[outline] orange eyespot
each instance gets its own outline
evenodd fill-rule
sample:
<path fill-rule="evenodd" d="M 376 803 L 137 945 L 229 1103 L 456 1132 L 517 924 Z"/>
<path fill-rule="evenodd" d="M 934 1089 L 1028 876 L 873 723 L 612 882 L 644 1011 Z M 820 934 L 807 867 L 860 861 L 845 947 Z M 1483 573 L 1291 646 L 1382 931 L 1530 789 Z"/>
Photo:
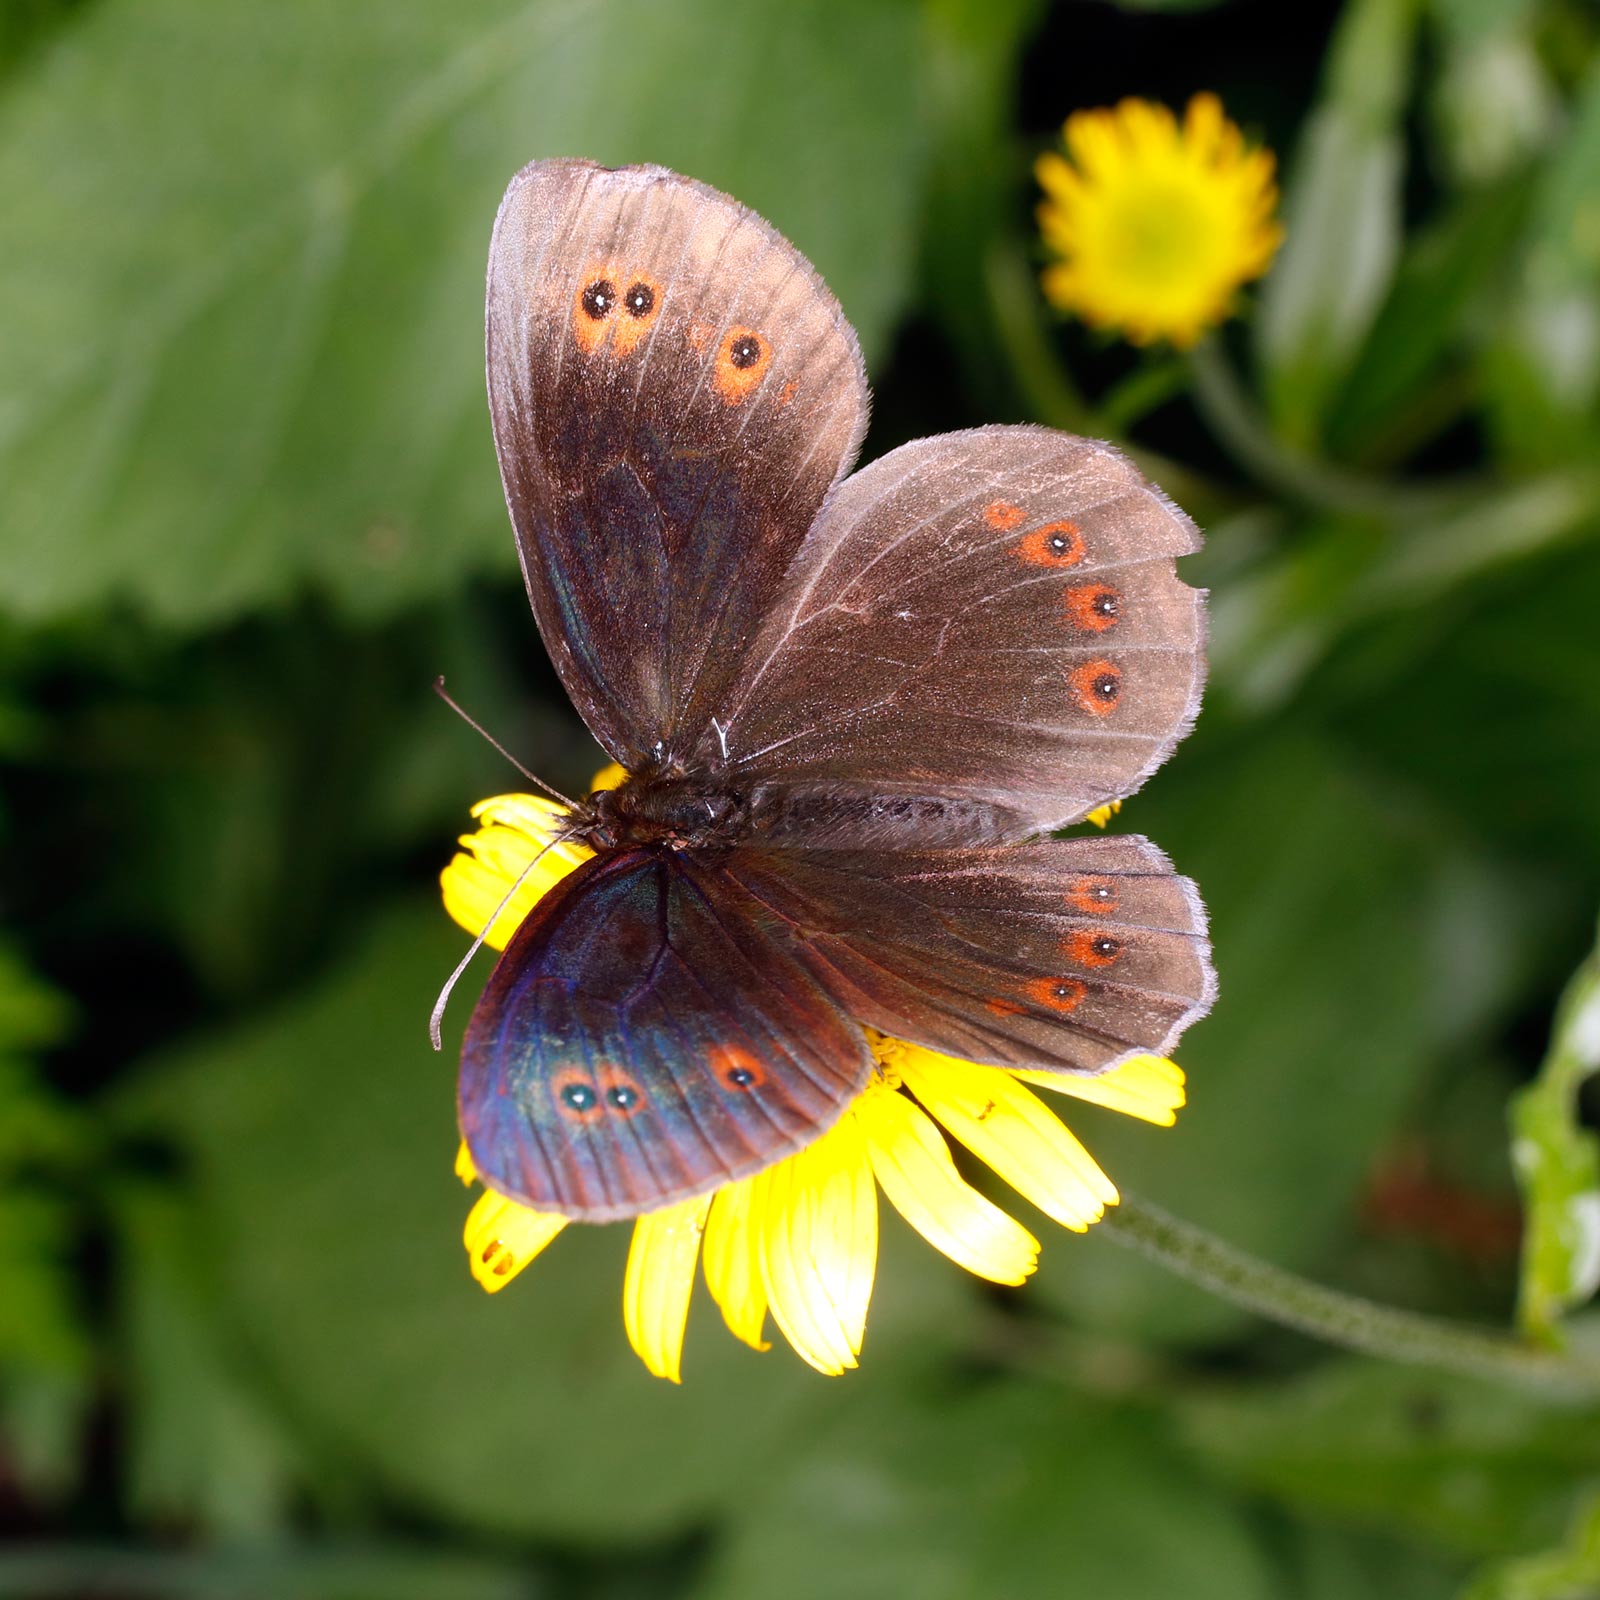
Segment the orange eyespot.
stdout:
<path fill-rule="evenodd" d="M 595 262 L 582 276 L 573 301 L 571 321 L 576 342 L 587 356 L 605 345 L 613 357 L 626 357 L 636 349 L 659 317 L 663 300 L 662 285 L 648 273 L 632 271 L 615 262 Z"/>
<path fill-rule="evenodd" d="M 1067 903 L 1074 909 L 1087 914 L 1099 912 L 1113 914 L 1117 911 L 1120 898 L 1115 884 L 1108 879 L 1092 877 L 1081 877 L 1074 880 L 1066 892 Z"/>
<path fill-rule="evenodd" d="M 1122 688 L 1122 672 L 1114 663 L 1105 659 L 1096 659 L 1078 666 L 1069 674 L 1068 683 L 1073 700 L 1080 709 L 1097 718 L 1108 717 L 1118 704 Z"/>
<path fill-rule="evenodd" d="M 643 1089 L 631 1075 L 621 1069 L 607 1066 L 601 1069 L 599 1087 L 604 1110 L 608 1113 L 626 1118 L 632 1117 L 644 1108 L 646 1099 Z"/>
<path fill-rule="evenodd" d="M 630 355 L 644 339 L 660 316 L 663 300 L 663 290 L 658 281 L 646 274 L 630 273 L 618 279 L 621 285 L 619 310 L 613 318 L 612 353 L 620 357 Z"/>
<path fill-rule="evenodd" d="M 1064 592 L 1063 601 L 1069 621 L 1080 631 L 1101 633 L 1115 626 L 1119 620 L 1121 611 L 1121 597 L 1117 590 L 1105 584 L 1088 583 L 1072 585 Z"/>
<path fill-rule="evenodd" d="M 984 509 L 984 519 L 988 526 L 998 531 L 1008 532 L 1016 528 L 1024 520 L 1025 514 L 1021 507 L 1002 499 L 998 499 L 989 503 Z"/>
<path fill-rule="evenodd" d="M 579 348 L 586 354 L 593 354 L 619 316 L 622 289 L 619 285 L 619 274 L 614 267 L 602 263 L 593 266 L 583 274 L 573 299 L 571 315 L 572 330 Z"/>
<path fill-rule="evenodd" d="M 592 1080 L 584 1073 L 574 1068 L 559 1073 L 551 1080 L 550 1094 L 557 1113 L 566 1120 L 590 1125 L 603 1118 L 606 1110 L 600 1091 Z"/>
<path fill-rule="evenodd" d="M 1120 958 L 1124 948 L 1121 940 L 1102 930 L 1074 930 L 1066 939 L 1064 952 L 1069 960 L 1080 966 L 1101 969 L 1111 966 Z"/>
<path fill-rule="evenodd" d="M 1063 1014 L 1068 1014 L 1075 1010 L 1088 995 L 1087 985 L 1075 978 L 1047 977 L 1031 981 L 1027 987 L 1026 992 L 1029 998 L 1039 1005 Z"/>
<path fill-rule="evenodd" d="M 1084 558 L 1085 546 L 1080 530 L 1071 521 L 1058 521 L 1035 529 L 1026 534 L 1017 546 L 1017 553 L 1023 561 L 1036 566 L 1051 568 L 1067 568 L 1078 564 Z"/>
<path fill-rule="evenodd" d="M 740 404 L 755 390 L 771 365 L 772 347 L 765 337 L 750 328 L 732 327 L 725 333 L 719 346 L 712 373 L 712 385 L 727 405 Z"/>
<path fill-rule="evenodd" d="M 736 1092 L 745 1093 L 765 1085 L 767 1081 L 767 1073 L 761 1061 L 751 1053 L 735 1046 L 717 1046 L 711 1052 L 713 1070 L 718 1082 L 725 1088 Z"/>

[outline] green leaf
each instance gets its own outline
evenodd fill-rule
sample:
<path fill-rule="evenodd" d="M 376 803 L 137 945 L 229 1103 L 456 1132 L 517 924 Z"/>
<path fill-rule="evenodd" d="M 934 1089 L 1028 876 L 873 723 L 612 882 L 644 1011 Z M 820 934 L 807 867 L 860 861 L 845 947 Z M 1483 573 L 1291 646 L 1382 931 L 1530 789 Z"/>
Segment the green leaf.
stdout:
<path fill-rule="evenodd" d="M 1419 0 L 1355 0 L 1344 12 L 1330 58 L 1325 94 L 1303 130 L 1287 190 L 1284 245 L 1264 287 L 1256 328 L 1258 352 L 1273 420 L 1291 444 L 1306 446 L 1316 442 L 1321 415 L 1344 377 L 1381 304 L 1400 250 L 1404 107 Z"/>
<path fill-rule="evenodd" d="M 1469 381 L 1459 369 L 1469 354 L 1476 321 L 1495 311 L 1497 294 L 1505 291 L 1506 241 L 1519 230 L 1527 209 L 1527 182 L 1509 181 L 1471 195 L 1409 242 L 1387 297 L 1326 426 L 1327 442 L 1334 455 L 1398 462 L 1450 422 L 1473 397 Z"/>
<path fill-rule="evenodd" d="M 1600 1591 L 1600 1494 L 1592 1495 L 1576 1516 L 1567 1538 L 1558 1549 L 1536 1555 L 1518 1557 L 1483 1572 L 1461 1593 L 1460 1600 L 1589 1600 Z"/>
<path fill-rule="evenodd" d="M 1565 658 L 1588 651 L 1587 625 L 1593 578 L 1587 538 L 1600 520 L 1600 472 L 1576 465 L 1450 497 L 1400 523 L 1331 516 L 1312 523 L 1216 588 L 1211 602 L 1213 674 L 1219 691 L 1234 695 L 1259 716 L 1287 702 L 1328 658 L 1363 629 L 1380 632 L 1388 648 L 1410 660 L 1444 646 L 1468 658 L 1473 675 L 1485 669 L 1481 628 L 1494 627 L 1499 638 L 1527 629 L 1528 662 L 1559 696 L 1583 698 L 1589 674 Z M 1416 673 L 1402 682 L 1392 679 L 1373 695 L 1385 702 L 1420 694 L 1464 705 L 1458 672 Z M 1456 611 L 1470 607 L 1476 611 L 1477 628 L 1454 622 Z M 1557 745 L 1572 742 L 1552 705 Z M 1552 557 L 1563 558 L 1571 570 L 1553 585 L 1551 574 L 1561 569 Z M 1474 753 L 1456 740 L 1451 759 Z M 1546 748 L 1527 741 L 1542 761 Z"/>
<path fill-rule="evenodd" d="M 966 1342 L 977 1307 L 964 1276 L 901 1228 L 888 1226 L 863 1370 L 838 1384 L 812 1373 L 782 1344 L 761 1356 L 734 1342 L 701 1296 L 689 1329 L 681 1389 L 650 1377 L 627 1347 L 620 1318 L 626 1228 L 573 1227 L 504 1292 L 487 1297 L 468 1276 L 460 1231 L 472 1199 L 455 1179 L 454 1059 L 427 1048 L 427 1010 L 465 942 L 434 903 L 389 916 L 355 957 L 316 991 L 255 1027 L 199 1045 L 157 1070 L 129 1115 L 180 1140 L 194 1165 L 202 1255 L 214 1268 L 219 1305 L 246 1367 L 255 1365 L 319 1445 L 405 1498 L 474 1527 L 607 1542 L 647 1541 L 735 1501 L 838 1398 L 870 1396 L 910 1353 Z"/>
<path fill-rule="evenodd" d="M 91 1397 L 91 1348 L 74 1277 L 76 1222 L 71 1204 L 56 1181 L 80 1157 L 88 1136 L 78 1117 L 39 1081 L 29 1054 L 61 1039 L 68 1032 L 70 1013 L 66 1000 L 31 972 L 11 945 L 0 943 L 0 1443 L 22 1481 L 39 1495 L 63 1493 L 76 1474 L 77 1432 Z"/>
<path fill-rule="evenodd" d="M 1027 389 L 1026 402 L 1034 416 L 1060 424 L 1074 402 L 1047 391 L 1056 364 L 1048 354 L 1050 337 L 1030 258 L 1034 242 L 1022 232 L 1020 200 L 1032 184 L 1026 157 L 1013 127 L 1014 88 L 1023 48 L 1043 9 L 1039 0 L 932 0 L 925 6 L 929 93 L 933 105 L 928 214 L 923 234 L 923 268 L 930 305 L 962 364 L 971 404 L 991 411 L 1017 407 L 1016 387 Z M 996 294 L 995 274 L 1003 273 L 1013 292 Z M 997 345 L 1008 353 L 1011 361 L 997 360 Z"/>
<path fill-rule="evenodd" d="M 112 1198 L 118 1237 L 123 1329 L 127 1346 L 129 1419 L 128 1474 L 130 1500 L 137 1515 L 150 1522 L 176 1522 L 230 1539 L 260 1538 L 282 1529 L 294 1492 L 294 1454 L 283 1427 L 251 1389 L 205 1300 L 206 1278 L 194 1247 L 195 1221 L 172 1195 L 148 1183 L 121 1184 Z"/>
<path fill-rule="evenodd" d="M 1600 815 L 1591 798 L 1600 782 L 1600 749 L 1591 733 L 1600 715 L 1600 680 L 1593 671 L 1595 606 L 1600 592 L 1600 552 L 1593 539 L 1594 513 L 1575 527 L 1592 535 L 1572 548 L 1481 573 L 1476 583 L 1458 588 L 1444 582 L 1450 561 L 1484 555 L 1532 532 L 1537 523 L 1517 512 L 1534 513 L 1540 485 L 1532 482 L 1493 500 L 1507 515 L 1497 526 L 1490 515 L 1458 522 L 1463 547 L 1452 553 L 1439 525 L 1430 529 L 1411 554 L 1426 558 L 1426 587 L 1397 570 L 1390 602 L 1410 588 L 1415 602 L 1346 640 L 1323 674 L 1322 695 L 1334 701 L 1338 736 L 1359 747 L 1377 782 L 1398 792 L 1416 794 L 1516 867 L 1501 902 L 1507 914 L 1544 895 L 1544 879 L 1572 909 L 1553 928 L 1548 916 L 1522 930 L 1543 971 L 1540 1006 L 1571 970 L 1552 937 L 1585 939 L 1600 862 Z M 1508 956 L 1516 952 L 1516 940 L 1488 921 L 1484 928 Z M 1506 750 L 1517 750 L 1514 776 L 1507 773 Z"/>
<path fill-rule="evenodd" d="M 1600 1286 L 1600 1139 L 1580 1125 L 1579 1094 L 1584 1081 L 1600 1072 L 1600 948 L 1596 948 L 1576 974 L 1561 1001 L 1550 1047 L 1536 1082 L 1515 1096 L 1511 1109 L 1513 1163 L 1526 1208 L 1518 1316 L 1524 1330 L 1535 1337 L 1550 1338 L 1564 1312 L 1587 1301 Z"/>
<path fill-rule="evenodd" d="M 70 1600 L 81 1596 L 109 1594 L 165 1600 L 541 1600 L 558 1591 L 541 1581 L 527 1562 L 415 1539 L 379 1542 L 358 1540 L 227 1545 L 189 1550 L 162 1548 L 155 1541 L 119 1546 L 83 1542 L 16 1548 L 0 1555 L 0 1592 L 33 1600 Z"/>
<path fill-rule="evenodd" d="M 1560 98 L 1540 57 L 1535 30 L 1542 8 L 1525 0 L 1431 0 L 1442 56 L 1432 96 L 1432 113 L 1445 162 L 1458 180 L 1468 183 L 1490 182 L 1511 173 L 1539 151 L 1561 124 Z"/>
<path fill-rule="evenodd" d="M 737 194 L 788 233 L 828 277 L 875 360 L 906 298 L 921 185 L 918 11 L 908 0 L 861 8 L 845 0 L 625 1 L 530 6 L 510 0 L 354 0 L 331 11 L 317 0 L 289 0 L 266 11 L 191 0 L 103 0 L 20 75 L 0 110 L 0 316 L 9 331 L 0 381 L 0 546 L 9 608 L 35 618 L 124 597 L 180 626 L 202 626 L 317 584 L 358 615 L 386 614 L 478 569 L 512 570 L 512 549 L 488 434 L 482 375 L 482 283 L 490 226 L 504 183 L 529 158 L 567 154 L 670 164 Z"/>
<path fill-rule="evenodd" d="M 1282 1500 L 1293 1508 L 1369 1528 L 1387 1529 L 1472 1555 L 1509 1554 L 1554 1541 L 1568 1515 L 1575 1485 L 1600 1474 L 1600 1412 L 1497 1386 L 1353 1360 L 1340 1360 L 1293 1381 L 1220 1391 L 1179 1402 L 1189 1443 L 1245 1486 Z"/>
<path fill-rule="evenodd" d="M 1582 86 L 1565 142 L 1549 164 L 1538 186 L 1516 287 L 1493 324 L 1486 357 L 1491 422 L 1500 448 L 1519 465 L 1539 465 L 1568 460 L 1592 464 L 1596 415 L 1600 408 L 1600 201 L 1600 65 L 1592 64 Z"/>
<path fill-rule="evenodd" d="M 1041 1386 L 992 1380 L 956 1390 L 929 1386 L 839 1408 L 810 1447 L 785 1456 L 771 1474 L 746 1484 L 739 1516 L 695 1600 L 726 1600 L 758 1594 L 766 1600 L 873 1600 L 886 1595 L 916 1595 L 921 1600 L 975 1600 L 981 1596 L 1082 1595 L 1104 1600 L 1142 1600 L 1181 1593 L 1188 1600 L 1261 1600 L 1282 1593 L 1268 1556 L 1238 1504 L 1221 1497 L 1203 1471 L 1147 1416 Z"/>

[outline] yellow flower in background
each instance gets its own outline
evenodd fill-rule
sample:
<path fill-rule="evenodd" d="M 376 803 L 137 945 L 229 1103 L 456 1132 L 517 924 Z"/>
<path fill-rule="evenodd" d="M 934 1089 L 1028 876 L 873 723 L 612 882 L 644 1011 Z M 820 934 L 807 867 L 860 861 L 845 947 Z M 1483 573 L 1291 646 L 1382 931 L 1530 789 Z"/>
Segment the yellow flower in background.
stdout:
<path fill-rule="evenodd" d="M 684 1333 L 697 1266 L 732 1333 L 761 1350 L 768 1316 L 806 1362 L 832 1375 L 857 1365 L 877 1263 L 878 1189 L 929 1242 L 966 1270 L 995 1283 L 1021 1284 L 1035 1269 L 1040 1243 L 1028 1230 L 967 1183 L 956 1168 L 946 1136 L 953 1137 L 1044 1213 L 1067 1228 L 1084 1232 L 1119 1196 L 1088 1152 L 1030 1085 L 1109 1107 L 1159 1125 L 1171 1125 L 1184 1100 L 1184 1076 L 1172 1061 L 1143 1055 L 1098 1078 L 1015 1071 L 958 1060 L 866 1030 L 877 1066 L 871 1082 L 839 1122 L 810 1146 L 750 1177 L 636 1219 L 623 1288 L 624 1325 L 631 1345 L 652 1373 L 678 1382 Z M 507 794 L 473 807 L 479 826 L 440 876 L 446 908 L 472 935 L 481 932 L 515 880 L 541 850 L 546 851 L 485 940 L 501 950 L 539 897 L 592 853 L 576 843 L 551 844 L 566 818 L 562 807 L 536 797 Z M 470 1211 L 463 1236 L 473 1277 L 490 1293 L 502 1288 L 563 1231 L 567 1218 L 537 1212 L 486 1189 Z M 469 1185 L 478 1176 L 463 1144 L 455 1171 Z M 620 782 L 620 768 L 600 774 L 596 789 Z"/>
<path fill-rule="evenodd" d="M 1043 291 L 1054 305 L 1097 327 L 1114 329 L 1138 345 L 1164 340 L 1183 348 L 1229 315 L 1236 290 L 1266 271 L 1283 237 L 1273 215 L 1277 198 L 1272 152 L 1247 146 L 1239 128 L 1227 119 L 1216 96 L 1202 93 L 1190 101 L 1181 126 L 1168 107 L 1128 98 L 1113 108 L 1076 112 L 1064 124 L 1065 156 L 1052 150 L 1039 157 L 1035 172 L 1046 196 L 1037 213 L 1044 242 L 1057 261 L 1043 273 Z"/>

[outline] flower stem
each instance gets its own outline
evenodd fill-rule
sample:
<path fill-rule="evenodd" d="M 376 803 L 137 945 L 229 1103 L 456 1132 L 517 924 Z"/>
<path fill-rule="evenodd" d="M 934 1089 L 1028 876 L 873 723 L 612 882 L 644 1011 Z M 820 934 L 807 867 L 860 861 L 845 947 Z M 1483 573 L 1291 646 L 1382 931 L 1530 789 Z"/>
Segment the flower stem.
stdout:
<path fill-rule="evenodd" d="M 1153 1205 L 1125 1194 L 1099 1225 L 1100 1231 L 1222 1298 L 1296 1330 L 1346 1348 L 1400 1362 L 1579 1396 L 1600 1396 L 1600 1362 L 1586 1356 L 1529 1346 L 1506 1334 L 1387 1307 L 1312 1282 L 1249 1255 Z"/>
<path fill-rule="evenodd" d="M 1329 511 L 1400 519 L 1433 512 L 1457 502 L 1466 491 L 1461 485 L 1416 485 L 1358 474 L 1294 449 L 1276 437 L 1241 382 L 1216 335 L 1210 335 L 1188 353 L 1196 405 L 1225 449 L 1262 484 L 1288 497 Z"/>
<path fill-rule="evenodd" d="M 1055 353 L 1045 332 L 1032 271 L 1019 247 L 1008 241 L 995 244 L 985 257 L 984 274 L 993 328 L 1030 415 L 1050 426 L 1080 434 L 1088 431 L 1091 412 Z"/>

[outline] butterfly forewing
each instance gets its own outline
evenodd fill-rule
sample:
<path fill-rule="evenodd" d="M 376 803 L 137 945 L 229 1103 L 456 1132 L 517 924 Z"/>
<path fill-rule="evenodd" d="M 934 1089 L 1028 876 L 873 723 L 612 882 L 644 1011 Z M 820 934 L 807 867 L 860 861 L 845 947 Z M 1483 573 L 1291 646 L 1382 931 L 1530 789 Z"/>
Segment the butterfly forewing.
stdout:
<path fill-rule="evenodd" d="M 806 259 L 763 220 L 714 190 L 658 168 L 603 169 L 587 163 L 552 160 L 524 168 L 506 192 L 491 245 L 487 305 L 488 385 L 502 476 L 535 615 L 567 688 L 601 743 L 628 766 L 688 743 L 709 724 L 744 644 L 832 484 L 853 460 L 867 416 L 867 390 L 855 336 Z"/>
<path fill-rule="evenodd" d="M 459 1101 L 462 1134 L 480 1174 L 493 1189 L 536 1209 L 597 1221 L 646 1212 L 767 1166 L 823 1133 L 864 1086 L 870 1063 L 861 1031 L 789 947 L 775 915 L 718 866 L 673 853 L 626 851 L 586 863 L 539 902 L 501 958 L 471 1019 L 464 1046 Z"/>
<path fill-rule="evenodd" d="M 718 738 L 741 782 L 756 788 L 869 795 L 922 795 L 969 803 L 942 842 L 1023 835 L 1076 820 L 1107 800 L 1128 794 L 1163 760 L 1194 717 L 1203 676 L 1201 594 L 1176 577 L 1173 558 L 1198 547 L 1195 526 L 1111 447 L 1037 427 L 1003 427 L 934 437 L 903 446 L 845 481 L 818 517 L 719 715 Z M 883 836 L 865 809 L 861 842 Z"/>

